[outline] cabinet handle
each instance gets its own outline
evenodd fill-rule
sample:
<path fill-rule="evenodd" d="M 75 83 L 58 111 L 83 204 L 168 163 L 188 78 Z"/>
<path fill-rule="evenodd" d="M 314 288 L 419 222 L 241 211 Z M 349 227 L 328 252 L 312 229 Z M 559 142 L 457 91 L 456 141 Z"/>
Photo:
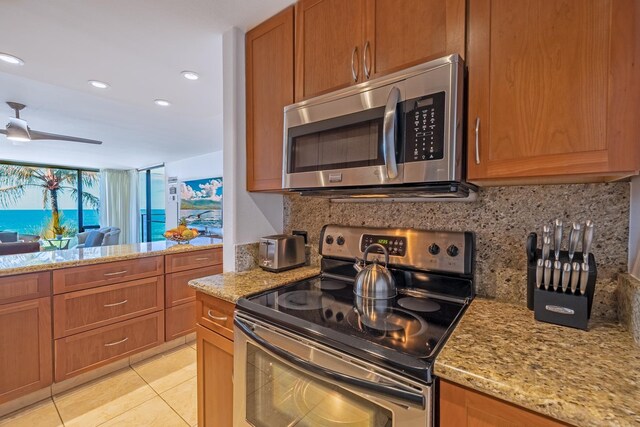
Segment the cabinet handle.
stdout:
<path fill-rule="evenodd" d="M 110 307 L 122 305 L 128 302 L 128 299 L 126 299 L 122 301 L 121 302 L 108 304 L 104 304 L 103 307 Z"/>
<path fill-rule="evenodd" d="M 104 347 L 108 347 L 113 346 L 126 342 L 128 339 L 128 337 L 125 337 L 124 339 L 111 343 L 104 344 Z"/>
<path fill-rule="evenodd" d="M 127 270 L 123 270 L 121 271 L 109 273 L 104 273 L 105 278 L 106 277 L 118 275 L 127 273 Z"/>
<path fill-rule="evenodd" d="M 352 77 L 355 83 L 356 82 L 358 81 L 358 73 L 355 67 L 355 59 L 357 56 L 358 51 L 358 47 L 356 46 L 355 46 L 352 52 L 351 63 L 351 67 Z"/>
<path fill-rule="evenodd" d="M 367 54 L 370 49 L 370 43 L 371 42 L 367 41 L 366 42 L 363 49 L 363 66 L 364 72 L 366 79 L 370 79 L 370 70 L 368 66 L 367 65 Z"/>
<path fill-rule="evenodd" d="M 209 260 L 209 258 L 207 257 L 198 257 L 200 258 L 196 258 L 195 261 L 202 261 Z"/>
<path fill-rule="evenodd" d="M 477 117 L 476 116 L 475 131 L 475 162 L 478 166 L 480 163 L 479 142 L 480 119 L 481 118 Z"/>
<path fill-rule="evenodd" d="M 210 308 L 207 313 L 207 314 L 211 319 L 219 321 L 225 321 L 229 318 L 226 316 L 215 316 Z"/>

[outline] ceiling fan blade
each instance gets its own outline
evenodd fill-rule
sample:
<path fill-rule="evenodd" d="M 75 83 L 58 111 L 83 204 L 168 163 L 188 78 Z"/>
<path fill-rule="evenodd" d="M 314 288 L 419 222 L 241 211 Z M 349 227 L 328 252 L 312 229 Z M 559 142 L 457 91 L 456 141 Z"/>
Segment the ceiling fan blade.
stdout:
<path fill-rule="evenodd" d="M 83 138 L 62 135 L 32 130 L 30 128 L 29 133 L 30 131 L 31 140 L 54 140 L 74 142 L 93 144 L 99 145 L 102 144 L 102 141 Z"/>
<path fill-rule="evenodd" d="M 2 134 L 7 135 L 7 131 L 3 129 L 0 129 L 0 134 Z"/>

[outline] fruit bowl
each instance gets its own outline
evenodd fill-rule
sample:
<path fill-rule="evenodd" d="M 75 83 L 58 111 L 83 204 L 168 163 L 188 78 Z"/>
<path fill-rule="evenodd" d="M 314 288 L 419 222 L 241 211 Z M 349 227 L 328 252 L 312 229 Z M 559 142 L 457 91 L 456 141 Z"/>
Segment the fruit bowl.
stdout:
<path fill-rule="evenodd" d="M 176 242 L 179 244 L 187 244 L 194 238 L 198 237 L 199 233 L 197 229 L 190 229 L 183 225 L 179 225 L 181 226 L 168 230 L 164 233 L 164 237 L 168 240 Z"/>

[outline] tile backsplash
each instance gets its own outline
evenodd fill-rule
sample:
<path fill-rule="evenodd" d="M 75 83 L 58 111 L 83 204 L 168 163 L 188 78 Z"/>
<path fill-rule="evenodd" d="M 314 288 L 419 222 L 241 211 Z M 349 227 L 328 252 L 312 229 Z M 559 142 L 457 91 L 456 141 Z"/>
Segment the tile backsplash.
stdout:
<path fill-rule="evenodd" d="M 476 288 L 479 295 L 519 304 L 526 304 L 526 256 L 524 247 L 527 235 L 532 231 L 540 232 L 542 224 L 557 218 L 567 221 L 581 221 L 592 219 L 596 224 L 593 252 L 598 264 L 598 279 L 592 317 L 617 320 L 616 290 L 618 273 L 626 272 L 628 251 L 630 185 L 625 182 L 604 184 L 595 184 L 493 187 L 480 189 L 477 202 L 367 203 L 333 203 L 325 199 L 311 198 L 292 195 L 285 197 L 284 228 L 286 233 L 292 230 L 308 230 L 314 258 L 317 258 L 320 228 L 325 224 L 333 223 L 357 226 L 390 227 L 409 227 L 431 229 L 474 231 L 476 235 Z"/>

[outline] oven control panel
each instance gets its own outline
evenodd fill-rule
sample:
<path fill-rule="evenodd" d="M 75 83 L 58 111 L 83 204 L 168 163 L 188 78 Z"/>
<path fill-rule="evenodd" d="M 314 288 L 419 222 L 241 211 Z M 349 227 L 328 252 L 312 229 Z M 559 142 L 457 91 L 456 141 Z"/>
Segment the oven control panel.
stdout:
<path fill-rule="evenodd" d="M 439 160 L 444 158 L 444 152 L 445 92 L 441 92 L 430 95 L 421 98 L 405 101 L 405 136 L 404 159 L 405 163 L 421 161 Z"/>
<path fill-rule="evenodd" d="M 389 255 L 404 257 L 406 254 L 406 247 L 407 241 L 406 237 L 402 236 L 372 235 L 370 234 L 363 234 L 361 240 L 360 249 L 363 253 L 368 246 L 375 243 L 381 245 L 387 249 Z M 382 250 L 378 248 L 374 248 L 369 252 L 383 254 Z"/>
<path fill-rule="evenodd" d="M 325 225 L 321 231 L 320 253 L 323 257 L 349 260 L 362 259 L 365 250 L 369 245 L 377 243 L 388 249 L 390 264 L 401 267 L 407 267 L 427 271 L 433 271 L 469 275 L 473 275 L 474 241 L 474 235 L 470 232 L 440 231 L 433 230 L 354 227 L 334 225 Z M 368 259 L 383 262 L 384 258 L 382 249 L 372 249 L 369 253 Z"/>

